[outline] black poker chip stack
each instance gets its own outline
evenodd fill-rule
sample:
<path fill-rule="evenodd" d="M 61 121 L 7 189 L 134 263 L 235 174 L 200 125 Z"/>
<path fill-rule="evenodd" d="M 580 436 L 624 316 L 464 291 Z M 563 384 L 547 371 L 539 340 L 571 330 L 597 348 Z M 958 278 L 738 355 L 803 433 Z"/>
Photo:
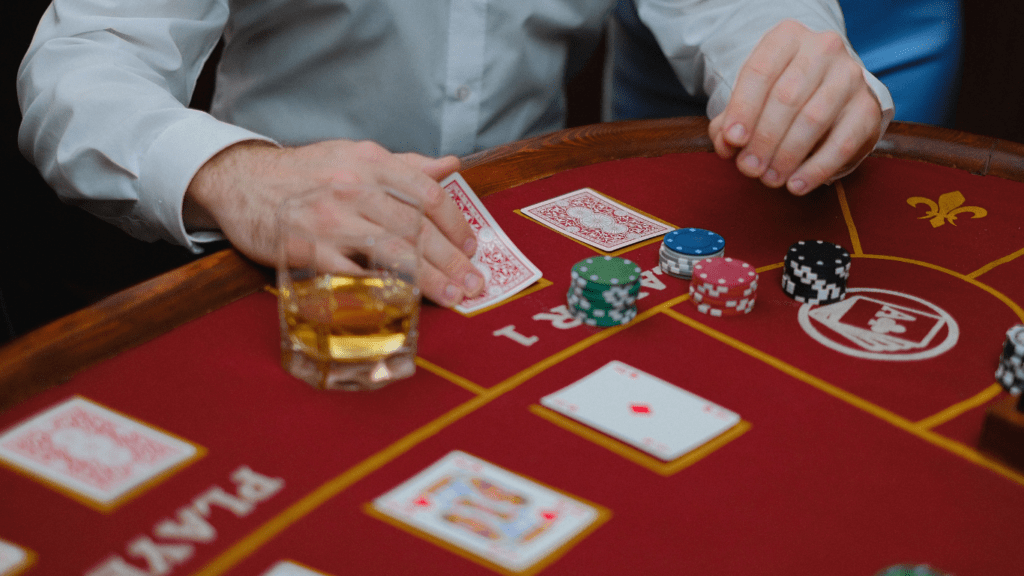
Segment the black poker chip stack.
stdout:
<path fill-rule="evenodd" d="M 1020 394 L 1024 389 L 1024 324 L 1014 326 L 1007 331 L 1003 349 L 995 376 L 996 380 L 1011 394 Z M 1024 394 L 1018 404 L 1018 410 L 1024 411 Z"/>
<path fill-rule="evenodd" d="M 850 254 L 842 246 L 821 240 L 798 241 L 790 247 L 785 257 L 782 284 L 783 291 L 797 301 L 812 304 L 829 304 L 841 301 L 845 297 L 850 270 L 851 260 Z"/>

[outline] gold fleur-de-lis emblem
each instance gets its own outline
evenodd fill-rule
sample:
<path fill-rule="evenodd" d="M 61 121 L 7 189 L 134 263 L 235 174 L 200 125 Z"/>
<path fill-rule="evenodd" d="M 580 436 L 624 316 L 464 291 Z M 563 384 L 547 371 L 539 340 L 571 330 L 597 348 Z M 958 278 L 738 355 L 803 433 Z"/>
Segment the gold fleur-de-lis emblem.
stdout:
<path fill-rule="evenodd" d="M 930 199 L 918 196 L 908 198 L 907 203 L 912 206 L 924 203 L 929 209 L 927 213 L 918 219 L 930 219 L 931 227 L 938 227 L 947 222 L 955 226 L 955 221 L 958 214 L 969 212 L 973 214 L 972 219 L 985 217 L 987 213 L 986 209 L 976 206 L 963 206 L 965 198 L 959 190 L 942 194 L 939 198 L 938 204 Z"/>

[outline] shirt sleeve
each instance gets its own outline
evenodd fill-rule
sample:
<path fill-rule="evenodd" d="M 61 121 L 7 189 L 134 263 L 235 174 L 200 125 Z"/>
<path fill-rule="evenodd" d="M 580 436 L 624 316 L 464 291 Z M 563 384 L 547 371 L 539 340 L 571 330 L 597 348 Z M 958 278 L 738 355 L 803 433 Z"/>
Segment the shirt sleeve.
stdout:
<path fill-rule="evenodd" d="M 833 30 L 841 34 L 848 51 L 861 65 L 865 79 L 881 106 L 882 118 L 880 134 L 884 132 L 894 114 L 893 100 L 887 88 L 865 68 L 846 37 L 842 12 L 836 0 L 638 0 L 638 14 L 655 36 L 683 86 L 691 93 L 703 93 L 708 96 L 707 115 L 712 119 L 725 109 L 742 66 L 763 35 L 785 19 L 795 19 L 814 31 Z"/>
<path fill-rule="evenodd" d="M 227 0 L 148 0 L 144 2 L 107 2 L 103 0 L 54 0 L 43 16 L 18 73 L 18 94 L 23 116 L 18 146 L 65 202 L 78 205 L 144 241 L 163 239 L 200 251 L 196 242 L 218 239 L 218 234 L 187 233 L 181 215 L 184 193 L 197 170 L 217 152 L 239 141 L 268 138 L 217 120 L 203 112 L 186 108 L 199 73 L 222 33 L 228 14 Z"/>

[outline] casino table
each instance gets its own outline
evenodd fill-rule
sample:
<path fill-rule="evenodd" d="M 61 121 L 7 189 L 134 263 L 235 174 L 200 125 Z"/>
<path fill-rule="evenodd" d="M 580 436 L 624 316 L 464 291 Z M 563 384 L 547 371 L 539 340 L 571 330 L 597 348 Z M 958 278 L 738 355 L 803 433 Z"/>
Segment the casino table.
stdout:
<path fill-rule="evenodd" d="M 116 455 L 130 449 L 135 459 L 175 446 L 183 456 L 125 489 L 98 493 L 0 457 L 0 574 L 178 575 L 305 574 L 510 574 L 505 567 L 374 514 L 369 503 L 457 449 L 599 509 L 600 520 L 523 572 L 540 574 L 871 575 L 896 564 L 925 564 L 955 576 L 1018 576 L 1024 569 L 1024 471 L 978 444 L 987 413 L 1014 400 L 993 379 L 1006 330 L 1024 318 L 1024 145 L 919 125 L 894 123 L 876 151 L 853 174 L 800 199 L 751 181 L 712 153 L 705 119 L 684 118 L 588 126 L 511 144 L 465 158 L 462 173 L 510 238 L 543 273 L 542 281 L 497 306 L 472 315 L 423 305 L 416 376 L 373 392 L 318 391 L 288 375 L 279 367 L 279 327 L 271 273 L 227 249 L 126 291 L 0 347 L 0 433 L 12 444 L 19 426 L 58 406 L 87 404 L 108 411 L 120 452 L 104 450 L 77 436 L 82 458 L 62 464 L 75 475 L 89 458 L 104 459 L 104 475 L 118 468 Z M 587 186 L 671 226 L 711 229 L 726 238 L 726 255 L 754 264 L 761 278 L 755 306 L 748 315 L 721 319 L 700 313 L 689 299 L 686 282 L 658 270 L 658 238 L 614 252 L 641 265 L 643 277 L 637 317 L 627 325 L 600 329 L 578 323 L 564 309 L 571 265 L 601 252 L 526 218 L 517 209 Z M 689 454 L 665 463 L 540 406 L 540 398 L 578 380 L 614 359 L 626 363 L 739 414 L 743 424 Z M 872 341 L 869 318 L 840 317 L 787 298 L 779 284 L 787 247 L 806 238 L 837 242 L 853 255 L 847 297 L 898 314 L 897 328 Z"/>

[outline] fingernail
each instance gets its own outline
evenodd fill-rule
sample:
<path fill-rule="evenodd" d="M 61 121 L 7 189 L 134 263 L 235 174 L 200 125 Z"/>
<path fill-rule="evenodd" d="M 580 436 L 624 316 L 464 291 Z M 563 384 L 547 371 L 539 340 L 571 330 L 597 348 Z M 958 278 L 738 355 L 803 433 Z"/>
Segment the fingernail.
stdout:
<path fill-rule="evenodd" d="M 773 169 L 769 168 L 764 175 L 764 180 L 768 183 L 773 185 L 778 183 L 779 176 L 777 172 Z"/>
<path fill-rule="evenodd" d="M 470 238 L 465 242 L 463 248 L 463 252 L 468 256 L 473 256 L 476 252 L 477 246 L 477 242 L 475 238 Z"/>
<path fill-rule="evenodd" d="M 796 195 L 800 195 L 803 194 L 807 186 L 805 182 L 799 179 L 794 179 L 789 182 L 789 188 L 792 193 Z"/>
<path fill-rule="evenodd" d="M 444 298 L 446 303 L 450 306 L 458 304 L 462 298 L 462 291 L 453 284 L 448 284 L 444 291 Z"/>
<path fill-rule="evenodd" d="M 473 273 L 468 273 L 465 278 L 464 283 L 468 293 L 473 294 L 477 292 L 477 290 L 483 286 L 483 278 L 479 274 Z"/>
<path fill-rule="evenodd" d="M 743 158 L 742 162 L 744 166 L 753 171 L 759 170 L 760 166 L 760 161 L 755 155 L 749 154 Z"/>
<path fill-rule="evenodd" d="M 735 142 L 732 143 L 736 143 L 741 141 L 745 138 L 746 134 L 746 130 L 742 124 L 736 123 L 729 129 L 728 134 L 729 138 Z"/>

